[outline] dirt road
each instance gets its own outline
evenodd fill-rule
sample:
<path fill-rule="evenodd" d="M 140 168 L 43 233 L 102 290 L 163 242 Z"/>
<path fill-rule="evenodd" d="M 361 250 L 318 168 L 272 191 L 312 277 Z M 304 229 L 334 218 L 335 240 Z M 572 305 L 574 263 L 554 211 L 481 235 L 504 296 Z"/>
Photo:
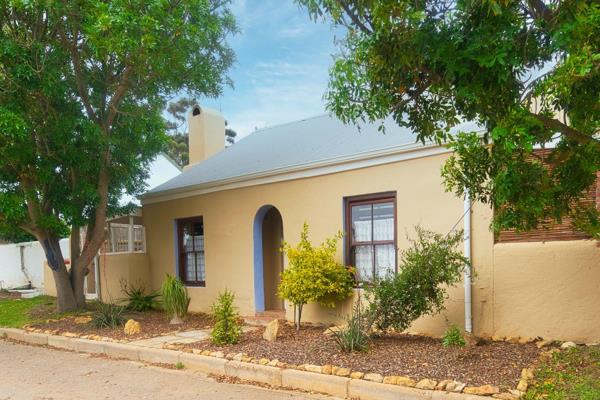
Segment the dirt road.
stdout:
<path fill-rule="evenodd" d="M 111 399 L 125 400 L 130 399 L 170 399 L 185 400 L 189 399 L 226 400 L 269 400 L 334 399 L 326 396 L 314 396 L 302 393 L 275 391 L 247 385 L 219 383 L 201 374 L 192 372 L 166 369 L 133 362 L 91 357 L 83 354 L 17 344 L 0 340 L 0 400 L 30 400 Z"/>

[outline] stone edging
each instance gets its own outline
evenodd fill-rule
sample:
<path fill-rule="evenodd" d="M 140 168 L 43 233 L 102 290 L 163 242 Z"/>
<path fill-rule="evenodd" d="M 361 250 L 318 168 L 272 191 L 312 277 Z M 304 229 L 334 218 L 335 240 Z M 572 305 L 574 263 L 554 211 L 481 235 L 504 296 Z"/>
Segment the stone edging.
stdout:
<path fill-rule="evenodd" d="M 448 384 L 454 381 L 443 381 L 439 383 L 431 380 L 425 379 L 418 382 L 405 377 L 383 377 L 378 374 L 368 374 L 356 373 L 345 376 L 339 373 L 343 368 L 333 371 L 331 366 L 323 366 L 305 365 L 300 369 L 285 368 L 285 364 L 265 359 L 255 360 L 243 355 L 226 355 L 222 352 L 204 352 L 200 354 L 167 349 L 149 348 L 116 342 L 93 340 L 33 332 L 11 328 L 0 328 L 0 337 L 4 337 L 17 341 L 92 354 L 103 354 L 107 356 L 152 363 L 183 364 L 187 369 L 267 384 L 273 387 L 296 389 L 327 394 L 339 397 L 366 400 L 382 400 L 389 399 L 422 400 L 426 399 L 437 400 L 447 399 L 452 400 L 480 400 L 488 397 L 471 394 L 459 393 L 465 389 L 464 383 L 457 392 L 441 390 L 438 384 Z M 499 393 L 492 389 L 494 398 L 506 399 L 519 398 L 512 393 Z M 529 379 L 530 370 L 523 370 L 523 379 Z"/>

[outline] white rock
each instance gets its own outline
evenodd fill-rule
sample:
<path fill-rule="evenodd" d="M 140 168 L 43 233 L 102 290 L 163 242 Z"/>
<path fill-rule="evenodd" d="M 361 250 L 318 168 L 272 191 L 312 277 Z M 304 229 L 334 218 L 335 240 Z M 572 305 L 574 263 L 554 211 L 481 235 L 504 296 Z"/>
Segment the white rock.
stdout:
<path fill-rule="evenodd" d="M 567 341 L 567 342 L 562 343 L 561 348 L 564 349 L 572 348 L 577 346 L 576 343 L 575 343 L 571 341 Z"/>

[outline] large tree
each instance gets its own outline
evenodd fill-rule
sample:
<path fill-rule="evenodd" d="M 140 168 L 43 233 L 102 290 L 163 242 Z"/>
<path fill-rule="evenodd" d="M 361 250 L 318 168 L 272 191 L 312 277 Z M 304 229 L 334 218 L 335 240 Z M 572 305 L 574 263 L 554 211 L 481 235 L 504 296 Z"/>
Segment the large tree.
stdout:
<path fill-rule="evenodd" d="M 118 204 L 122 193 L 136 194 L 142 192 L 148 164 L 164 146 L 166 125 L 161 116 L 168 98 L 185 91 L 196 96 L 217 96 L 229 82 L 226 73 L 233 61 L 233 53 L 224 40 L 237 29 L 226 0 L 91 0 L 69 1 L 39 0 L 8 0 L 0 3 L 0 179 L 0 231 L 12 230 L 29 232 L 42 244 L 56 283 L 59 310 L 63 311 L 85 306 L 83 283 L 88 267 L 106 238 L 106 218 L 126 210 Z M 61 253 L 58 240 L 71 234 L 70 270 L 65 265 L 66 255 Z M 86 226 L 85 240 L 80 243 L 80 230 Z"/>
<path fill-rule="evenodd" d="M 473 198 L 493 206 L 495 211 L 493 227 L 496 231 L 509 228 L 524 230 L 535 228 L 543 221 L 559 221 L 570 216 L 577 227 L 596 237 L 600 236 L 600 225 L 595 205 L 580 201 L 583 194 L 594 183 L 600 162 L 600 52 L 600 5 L 597 1 L 491 0 L 299 0 L 315 18 L 325 17 L 347 28 L 340 54 L 331 70 L 330 84 L 326 97 L 329 109 L 345 121 L 375 121 L 390 116 L 400 125 L 412 128 L 421 142 L 430 140 L 448 144 L 455 152 L 442 170 L 448 189 L 461 196 L 468 190 Z M 466 120 L 479 122 L 483 132 L 466 132 L 450 135 L 449 130 Z M 551 142 L 555 149 L 543 160 L 535 150 Z"/>

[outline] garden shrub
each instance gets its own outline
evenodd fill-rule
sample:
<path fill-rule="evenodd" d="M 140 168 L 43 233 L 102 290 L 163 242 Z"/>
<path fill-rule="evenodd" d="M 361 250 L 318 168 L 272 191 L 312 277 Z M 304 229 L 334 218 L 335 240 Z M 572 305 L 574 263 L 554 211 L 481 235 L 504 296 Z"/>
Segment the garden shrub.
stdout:
<path fill-rule="evenodd" d="M 161 293 L 163 300 L 163 307 L 168 317 L 171 318 L 170 324 L 179 324 L 183 322 L 183 318 L 186 316 L 190 301 L 186 288 L 181 280 L 168 274 L 167 273 L 161 289 Z"/>
<path fill-rule="evenodd" d="M 141 284 L 136 286 L 127 284 L 125 281 L 121 281 L 121 289 L 126 296 L 126 301 L 127 303 L 126 308 L 133 311 L 144 312 L 158 307 L 159 303 L 157 300 L 161 293 L 157 292 L 153 292 L 146 294 L 145 287 Z"/>
<path fill-rule="evenodd" d="M 457 326 L 453 325 L 446 330 L 442 339 L 442 345 L 446 347 L 464 347 L 466 344 L 465 339 L 464 339 L 460 330 Z"/>
<path fill-rule="evenodd" d="M 242 332 L 239 322 L 240 317 L 236 309 L 233 304 L 234 303 L 235 295 L 226 289 L 224 292 L 219 294 L 218 298 L 212 306 L 212 310 L 215 320 L 215 324 L 211 334 L 212 340 L 216 345 L 233 344 L 237 343 Z"/>
<path fill-rule="evenodd" d="M 351 315 L 346 318 L 346 326 L 337 331 L 333 331 L 333 337 L 338 346 L 341 350 L 350 352 L 355 351 L 367 351 L 369 347 L 370 339 L 369 331 L 372 325 L 371 316 L 370 311 L 363 309 L 359 301 L 353 308 Z"/>
<path fill-rule="evenodd" d="M 411 246 L 400 254 L 399 274 L 374 281 L 371 285 L 366 285 L 366 290 L 370 303 L 370 309 L 374 316 L 375 325 L 380 329 L 385 330 L 391 328 L 402 331 L 408 328 L 412 322 L 422 316 L 435 314 L 444 309 L 444 302 L 447 297 L 447 288 L 460 282 L 465 266 L 470 267 L 468 261 L 456 247 L 462 240 L 462 232 L 456 232 L 445 235 L 439 234 L 416 227 L 416 239 L 411 239 Z"/>
<path fill-rule="evenodd" d="M 99 302 L 96 307 L 91 321 L 94 327 L 99 328 L 116 328 L 124 324 L 125 320 L 124 314 L 125 308 L 121 306 L 113 304 Z"/>
<path fill-rule="evenodd" d="M 300 242 L 295 247 L 284 241 L 282 251 L 286 253 L 290 265 L 283 271 L 278 289 L 278 294 L 281 298 L 289 300 L 297 311 L 297 320 L 295 311 L 296 329 L 299 331 L 303 305 L 312 302 L 316 302 L 323 306 L 331 308 L 335 307 L 336 302 L 346 299 L 352 294 L 353 280 L 353 270 L 336 261 L 335 257 L 338 243 L 343 235 L 339 233 L 318 246 L 313 246 L 308 237 L 309 228 L 307 223 L 304 223 Z"/>

